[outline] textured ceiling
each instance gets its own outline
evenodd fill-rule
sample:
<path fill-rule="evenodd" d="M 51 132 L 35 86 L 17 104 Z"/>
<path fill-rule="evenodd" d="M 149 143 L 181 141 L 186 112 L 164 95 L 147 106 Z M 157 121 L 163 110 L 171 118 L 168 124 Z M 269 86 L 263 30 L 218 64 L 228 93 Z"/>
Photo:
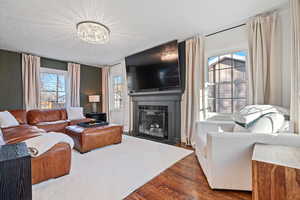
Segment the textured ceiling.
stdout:
<path fill-rule="evenodd" d="M 62 60 L 71 61 L 92 65 L 111 64 L 129 55 L 164 42 L 170 41 L 176 39 L 180 40 L 196 34 L 207 34 L 242 22 L 247 18 L 268 10 L 276 8 L 286 3 L 288 0 L 173 0 L 47 0 L 0 0 L 0 49 L 4 49 L 31 53 L 46 57 Z M 97 21 L 106 25 L 111 29 L 111 41 L 103 45 L 94 45 L 83 42 L 77 38 L 76 31 L 76 23 L 85 20 L 92 20 Z"/>

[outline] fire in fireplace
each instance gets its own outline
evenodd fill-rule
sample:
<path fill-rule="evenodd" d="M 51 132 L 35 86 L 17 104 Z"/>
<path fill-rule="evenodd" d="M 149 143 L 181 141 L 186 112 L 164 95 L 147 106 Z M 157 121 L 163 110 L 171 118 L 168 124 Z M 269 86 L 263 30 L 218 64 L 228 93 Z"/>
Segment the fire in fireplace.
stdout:
<path fill-rule="evenodd" d="M 168 139 L 168 106 L 149 106 L 144 105 L 138 107 L 139 117 L 138 127 L 139 133 L 140 135 L 153 137 L 157 138 L 161 138 Z"/>

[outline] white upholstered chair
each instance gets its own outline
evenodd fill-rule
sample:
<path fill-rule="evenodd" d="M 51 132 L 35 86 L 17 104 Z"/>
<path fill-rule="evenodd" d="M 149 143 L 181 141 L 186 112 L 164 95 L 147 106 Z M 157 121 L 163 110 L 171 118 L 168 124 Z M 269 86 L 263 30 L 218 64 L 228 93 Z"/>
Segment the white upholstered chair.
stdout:
<path fill-rule="evenodd" d="M 234 127 L 234 121 L 217 121 L 209 120 L 207 121 L 201 121 L 197 122 L 197 133 L 195 136 L 195 144 L 196 154 L 202 168 L 212 189 L 246 190 L 251 191 L 252 189 L 251 161 L 253 149 L 255 143 L 271 144 L 286 145 L 300 147 L 300 136 L 289 133 L 282 133 L 275 135 L 269 134 L 237 132 L 232 132 Z M 220 132 L 221 130 L 225 132 Z"/>

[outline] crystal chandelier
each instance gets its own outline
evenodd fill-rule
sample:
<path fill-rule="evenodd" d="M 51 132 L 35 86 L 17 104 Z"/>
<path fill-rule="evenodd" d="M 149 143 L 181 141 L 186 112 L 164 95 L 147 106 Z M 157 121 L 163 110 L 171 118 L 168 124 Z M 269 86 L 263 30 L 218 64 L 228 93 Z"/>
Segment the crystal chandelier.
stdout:
<path fill-rule="evenodd" d="M 102 44 L 107 43 L 110 39 L 110 32 L 109 28 L 102 24 L 97 22 L 91 21 L 84 21 L 77 24 L 77 33 L 79 38 L 84 41 L 89 43 L 96 44 Z"/>

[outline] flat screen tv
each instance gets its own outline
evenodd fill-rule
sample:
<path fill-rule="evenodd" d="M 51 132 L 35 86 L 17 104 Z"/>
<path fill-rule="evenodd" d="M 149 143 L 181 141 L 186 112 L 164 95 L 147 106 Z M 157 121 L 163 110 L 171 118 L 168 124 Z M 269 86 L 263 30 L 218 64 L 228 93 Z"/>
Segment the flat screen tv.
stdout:
<path fill-rule="evenodd" d="M 173 41 L 168 43 L 155 47 L 133 55 L 126 57 L 126 68 L 128 85 L 128 89 L 129 93 L 148 92 L 153 91 L 176 90 L 180 89 L 181 85 L 180 80 L 180 72 L 178 50 L 178 45 L 177 41 Z"/>

